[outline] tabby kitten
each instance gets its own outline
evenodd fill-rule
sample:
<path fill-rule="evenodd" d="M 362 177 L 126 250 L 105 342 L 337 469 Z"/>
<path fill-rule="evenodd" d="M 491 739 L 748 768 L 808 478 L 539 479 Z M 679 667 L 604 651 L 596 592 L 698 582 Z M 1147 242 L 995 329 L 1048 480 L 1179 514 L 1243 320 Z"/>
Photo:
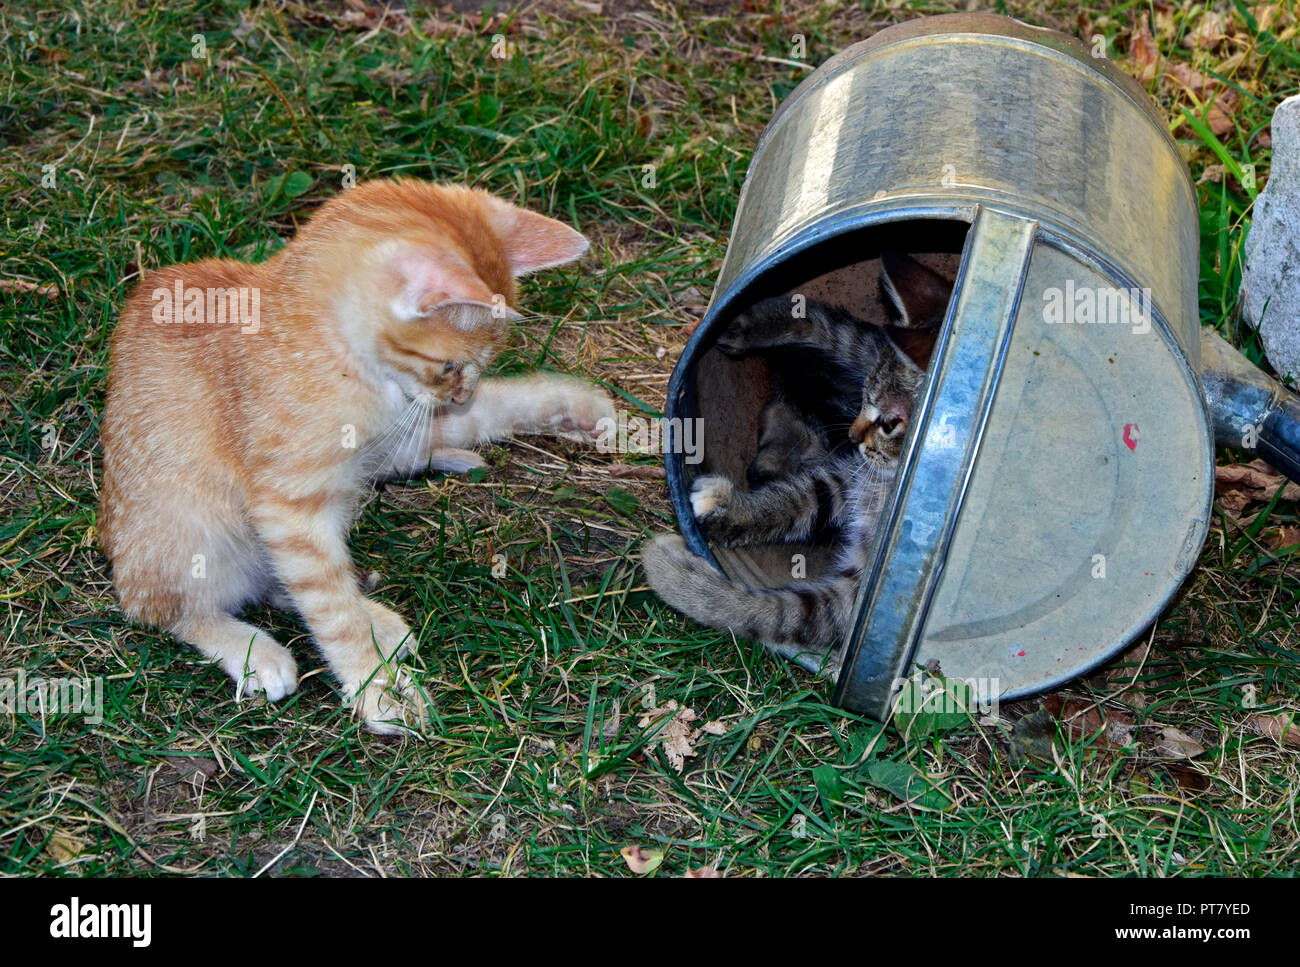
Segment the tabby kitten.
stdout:
<path fill-rule="evenodd" d="M 847 434 L 852 448 L 837 447 L 826 426 L 789 401 L 781 389 L 760 414 L 759 447 L 747 475 L 755 488 L 746 492 L 719 474 L 696 478 L 691 493 L 692 511 L 706 536 L 728 547 L 799 542 L 838 531 L 843 544 L 834 570 L 825 577 L 776 588 L 753 589 L 731 582 L 703 559 L 692 554 L 678 535 L 660 535 L 643 548 L 643 562 L 651 585 L 663 600 L 701 623 L 774 644 L 796 645 L 829 654 L 849 632 L 870 543 L 895 473 L 914 397 L 925 371 L 895 344 L 881 327 L 863 324 L 846 312 L 809 301 L 805 319 L 791 319 L 789 299 L 777 298 L 758 303 L 733 323 L 716 345 L 734 357 L 767 350 L 801 347 L 814 349 L 828 365 L 857 376 L 859 402 Z M 882 257 L 882 293 L 898 324 L 911 329 L 934 329 L 943 318 L 952 284 L 908 258 L 888 253 Z M 793 376 L 787 373 L 777 385 L 788 387 Z"/>
<path fill-rule="evenodd" d="M 562 224 L 473 190 L 402 179 L 365 182 L 325 204 L 290 243 L 262 265 L 211 259 L 152 271 L 129 296 L 114 336 L 103 430 L 103 480 L 98 529 L 123 609 L 131 618 L 169 631 L 224 667 L 239 689 L 279 700 L 297 689 L 298 669 L 290 651 L 264 631 L 236 617 L 262 600 L 299 613 L 355 711 L 377 732 L 396 732 L 421 710 L 394 661 L 418 645 L 405 619 L 367 595 L 349 557 L 348 536 L 367 486 L 378 478 L 482 465 L 467 447 L 527 431 L 589 437 L 613 409 L 604 392 L 576 379 L 545 375 L 479 380 L 507 336 L 517 276 L 577 259 L 589 246 L 584 236 Z M 215 304 L 240 308 L 212 317 Z"/>

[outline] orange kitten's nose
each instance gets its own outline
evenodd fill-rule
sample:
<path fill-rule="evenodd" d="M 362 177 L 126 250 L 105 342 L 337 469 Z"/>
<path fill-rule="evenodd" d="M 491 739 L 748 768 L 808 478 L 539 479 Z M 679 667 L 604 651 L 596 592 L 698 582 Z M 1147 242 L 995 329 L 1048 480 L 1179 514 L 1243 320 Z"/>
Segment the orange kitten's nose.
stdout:
<path fill-rule="evenodd" d="M 860 444 L 864 442 L 869 431 L 874 422 L 863 415 L 859 415 L 852 424 L 849 431 L 849 438 L 852 443 L 856 444 Z"/>

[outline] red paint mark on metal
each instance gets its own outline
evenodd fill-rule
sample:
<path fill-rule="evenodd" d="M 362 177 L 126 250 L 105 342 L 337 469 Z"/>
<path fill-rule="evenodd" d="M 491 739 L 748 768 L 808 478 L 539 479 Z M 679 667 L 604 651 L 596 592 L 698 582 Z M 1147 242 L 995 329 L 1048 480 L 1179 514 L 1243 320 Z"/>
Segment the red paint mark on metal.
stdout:
<path fill-rule="evenodd" d="M 1136 450 L 1137 443 L 1141 436 L 1140 429 L 1136 423 L 1124 424 L 1122 439 L 1126 446 L 1132 451 Z"/>

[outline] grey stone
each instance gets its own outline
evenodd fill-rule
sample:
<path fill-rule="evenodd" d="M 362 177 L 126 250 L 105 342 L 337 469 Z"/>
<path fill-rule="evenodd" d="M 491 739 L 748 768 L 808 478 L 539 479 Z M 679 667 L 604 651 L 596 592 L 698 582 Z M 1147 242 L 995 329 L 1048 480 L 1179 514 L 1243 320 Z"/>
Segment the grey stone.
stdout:
<path fill-rule="evenodd" d="M 1241 303 L 1243 318 L 1260 331 L 1261 341 L 1271 366 L 1292 386 L 1300 385 L 1300 94 L 1285 99 L 1276 110 L 1272 122 L 1272 160 L 1269 181 L 1254 203 L 1251 228 L 1245 244 Z"/>

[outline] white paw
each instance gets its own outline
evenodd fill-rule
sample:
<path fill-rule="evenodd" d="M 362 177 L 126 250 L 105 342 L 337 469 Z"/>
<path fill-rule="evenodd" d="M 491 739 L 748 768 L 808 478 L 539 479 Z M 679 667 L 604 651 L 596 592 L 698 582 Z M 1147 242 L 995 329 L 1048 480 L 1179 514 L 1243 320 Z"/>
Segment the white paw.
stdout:
<path fill-rule="evenodd" d="M 548 395 L 541 410 L 541 421 L 551 431 L 568 438 L 588 441 L 597 434 L 602 420 L 614 421 L 615 415 L 614 407 L 608 395 L 594 385 L 575 380 L 565 380 L 553 395 Z"/>
<path fill-rule="evenodd" d="M 358 684 L 348 689 L 356 695 L 352 702 L 353 711 L 363 719 L 368 730 L 379 735 L 402 735 L 422 731 L 427 723 L 420 694 L 404 671 L 398 670 L 393 682 L 389 667 L 380 666 L 363 687 Z"/>
<path fill-rule="evenodd" d="M 429 469 L 447 472 L 464 473 L 474 469 L 485 467 L 485 463 L 479 455 L 471 451 L 452 448 L 442 448 L 431 451 L 429 459 Z"/>
<path fill-rule="evenodd" d="M 242 659 L 238 674 L 232 675 L 237 683 L 237 699 L 247 695 L 261 694 L 274 703 L 296 691 L 298 680 L 298 672 L 295 660 L 287 648 L 273 641 L 264 640 L 259 636 Z"/>
<path fill-rule="evenodd" d="M 696 519 L 701 520 L 725 512 L 734 494 L 734 486 L 729 479 L 716 475 L 706 475 L 695 480 L 692 487 L 691 496 L 692 510 Z"/>

